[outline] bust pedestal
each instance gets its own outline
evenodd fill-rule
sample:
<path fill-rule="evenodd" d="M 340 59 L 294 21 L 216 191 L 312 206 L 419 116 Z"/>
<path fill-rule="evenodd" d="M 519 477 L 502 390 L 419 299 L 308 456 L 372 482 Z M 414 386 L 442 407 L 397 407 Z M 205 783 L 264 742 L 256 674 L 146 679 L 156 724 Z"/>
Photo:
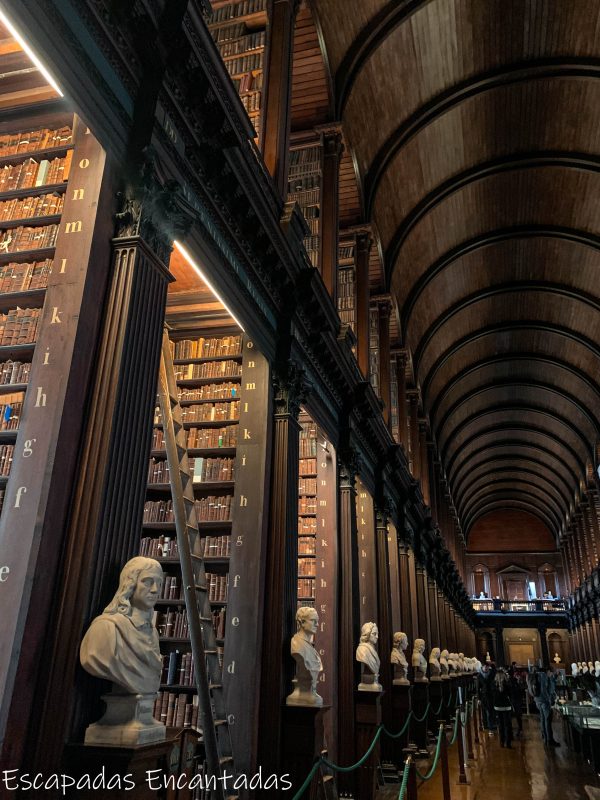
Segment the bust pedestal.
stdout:
<path fill-rule="evenodd" d="M 355 691 L 355 738 L 356 743 L 355 754 L 356 760 L 361 758 L 371 743 L 381 722 L 381 692 L 365 691 Z M 380 740 L 379 740 L 365 763 L 357 769 L 355 782 L 356 790 L 356 797 L 369 800 L 375 796 L 376 784 L 376 771 L 380 758 Z"/>
<path fill-rule="evenodd" d="M 316 757 L 320 755 L 324 746 L 324 718 L 331 706 L 307 706 L 287 704 L 283 710 L 283 731 L 282 752 L 285 771 L 289 772 L 293 788 L 289 791 L 292 795 L 299 789 L 313 765 Z M 305 795 L 306 800 L 316 800 L 321 772 L 317 772 Z"/>
<path fill-rule="evenodd" d="M 441 686 L 443 701 L 443 705 L 440 719 L 441 718 L 445 719 L 446 722 L 450 722 L 453 709 L 452 704 L 450 701 L 451 693 L 451 680 L 441 680 Z"/>
<path fill-rule="evenodd" d="M 398 732 L 404 725 L 410 709 L 410 685 L 408 682 L 400 684 L 394 681 L 391 694 L 392 712 L 393 724 L 392 733 Z M 407 747 L 409 735 L 407 730 L 402 736 L 390 740 L 392 743 L 392 759 L 394 764 L 398 769 L 402 769 L 405 758 L 402 751 Z"/>
<path fill-rule="evenodd" d="M 437 721 L 443 718 L 444 711 L 443 704 L 443 685 L 441 680 L 430 680 L 429 689 L 429 702 L 431 703 L 430 716 L 432 722 L 432 726 L 436 726 Z M 440 703 L 442 704 L 440 709 Z"/>
<path fill-rule="evenodd" d="M 85 733 L 85 744 L 96 745 L 107 745 L 127 747 L 149 744 L 155 742 L 164 741 L 166 737 L 166 727 L 153 718 L 154 703 L 156 698 L 156 694 L 139 694 L 135 695 L 110 693 L 102 696 L 102 700 L 106 705 L 105 713 L 100 720 L 88 726 Z"/>
<path fill-rule="evenodd" d="M 91 777 L 102 776 L 104 770 L 105 780 L 90 792 L 83 792 L 75 788 L 67 789 L 66 797 L 72 800 L 80 800 L 83 795 L 87 794 L 97 800 L 162 800 L 168 796 L 164 788 L 155 791 L 150 788 L 147 782 L 147 770 L 160 770 L 155 774 L 167 778 L 171 775 L 177 776 L 180 772 L 181 752 L 181 744 L 179 733 L 176 737 L 151 744 L 129 747 L 81 744 L 70 744 L 66 746 L 64 757 L 64 772 L 77 781 L 88 773 Z M 122 778 L 127 774 L 136 787 L 127 791 Z M 115 775 L 121 778 L 120 789 L 116 783 L 109 784 L 110 779 Z"/>
<path fill-rule="evenodd" d="M 416 718 L 421 718 L 425 712 L 429 699 L 429 683 L 421 681 L 413 683 L 412 696 L 412 708 L 414 715 L 411 725 L 414 735 L 415 741 L 419 750 L 425 750 L 427 745 L 427 737 L 428 721 L 427 717 L 419 723 Z"/>

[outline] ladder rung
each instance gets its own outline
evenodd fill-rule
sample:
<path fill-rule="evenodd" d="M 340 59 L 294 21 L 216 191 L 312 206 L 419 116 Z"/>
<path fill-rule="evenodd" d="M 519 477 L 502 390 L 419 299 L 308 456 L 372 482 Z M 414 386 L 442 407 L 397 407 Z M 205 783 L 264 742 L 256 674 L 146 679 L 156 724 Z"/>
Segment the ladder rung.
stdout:
<path fill-rule="evenodd" d="M 226 764 L 234 762 L 232 756 L 226 756 L 224 757 L 219 758 L 219 764 L 222 766 Z"/>
<path fill-rule="evenodd" d="M 207 587 L 205 586 L 199 585 L 195 585 L 195 587 L 194 587 L 196 590 L 205 592 L 207 591 Z"/>
<path fill-rule="evenodd" d="M 214 720 L 214 726 L 216 727 L 224 725 L 227 725 L 227 720 L 225 719 L 216 719 L 218 720 Z"/>
<path fill-rule="evenodd" d="M 223 685 L 220 683 L 213 683 L 209 684 L 209 690 L 222 689 L 223 687 Z"/>
<path fill-rule="evenodd" d="M 208 624 L 212 624 L 212 618 L 205 617 L 201 616 L 199 616 L 199 618 L 200 622 Z"/>
<path fill-rule="evenodd" d="M 217 650 L 215 649 L 205 649 L 204 651 L 205 655 L 217 655 Z"/>

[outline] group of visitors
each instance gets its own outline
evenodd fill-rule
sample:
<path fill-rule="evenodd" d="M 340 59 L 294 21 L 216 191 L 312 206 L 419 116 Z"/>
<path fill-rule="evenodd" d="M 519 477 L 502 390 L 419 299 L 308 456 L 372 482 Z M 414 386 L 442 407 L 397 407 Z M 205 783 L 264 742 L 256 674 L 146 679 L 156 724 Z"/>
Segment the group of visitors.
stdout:
<path fill-rule="evenodd" d="M 516 736 L 521 737 L 523 729 L 522 719 L 524 692 L 528 691 L 539 711 L 542 738 L 545 744 L 554 748 L 561 745 L 554 739 L 551 722 L 553 705 L 556 693 L 556 684 L 553 670 L 549 667 L 542 669 L 533 666 L 525 681 L 514 664 L 508 669 L 495 667 L 494 663 L 486 662 L 482 666 L 478 676 L 479 697 L 481 701 L 484 727 L 488 732 L 489 736 L 493 736 L 498 727 L 501 747 L 512 748 L 513 730 L 512 716 L 516 718 L 517 727 Z"/>

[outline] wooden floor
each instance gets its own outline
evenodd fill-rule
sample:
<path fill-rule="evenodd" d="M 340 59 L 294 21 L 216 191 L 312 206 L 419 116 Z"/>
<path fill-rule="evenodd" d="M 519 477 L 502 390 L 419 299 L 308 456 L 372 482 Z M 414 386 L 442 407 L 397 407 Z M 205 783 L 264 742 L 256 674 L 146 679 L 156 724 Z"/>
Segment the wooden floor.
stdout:
<path fill-rule="evenodd" d="M 560 723 L 554 723 L 554 734 L 563 745 L 557 749 L 545 748 L 541 740 L 537 716 L 524 717 L 523 740 L 515 739 L 510 750 L 501 748 L 497 735 L 492 738 L 482 736 L 482 743 L 475 751 L 476 758 L 469 763 L 468 777 L 472 780 L 469 786 L 458 785 L 458 758 L 456 745 L 450 750 L 451 788 L 452 800 L 589 800 L 584 786 L 600 787 L 600 781 L 594 774 L 591 768 L 568 749 L 562 740 Z M 442 800 L 441 771 L 439 766 L 435 775 L 429 782 L 419 787 L 418 800 Z M 377 800 L 396 800 L 399 786 L 390 787 L 378 793 Z"/>

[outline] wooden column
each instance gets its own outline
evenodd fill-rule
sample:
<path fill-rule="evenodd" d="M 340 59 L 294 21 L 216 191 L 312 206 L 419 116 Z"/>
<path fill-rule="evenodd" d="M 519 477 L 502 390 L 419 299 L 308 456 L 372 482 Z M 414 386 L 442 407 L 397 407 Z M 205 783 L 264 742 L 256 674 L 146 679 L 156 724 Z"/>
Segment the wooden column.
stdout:
<path fill-rule="evenodd" d="M 408 425 L 407 402 L 406 377 L 406 352 L 400 351 L 396 356 L 395 362 L 396 364 L 396 378 L 398 390 L 398 422 L 400 438 L 400 443 L 404 449 L 405 454 L 408 458 L 408 451 L 409 447 L 408 440 Z"/>
<path fill-rule="evenodd" d="M 390 577 L 390 594 L 392 621 L 392 632 L 400 631 L 402 630 L 400 581 L 398 540 L 396 528 L 391 521 L 388 525 L 388 534 L 387 538 L 388 542 L 389 569 Z"/>
<path fill-rule="evenodd" d="M 429 612 L 429 602 L 427 584 L 427 577 L 425 568 L 417 563 L 416 570 L 417 600 L 418 624 L 417 636 L 425 640 L 427 649 L 431 644 L 431 636 Z"/>
<path fill-rule="evenodd" d="M 410 441 L 412 468 L 413 477 L 418 481 L 421 476 L 420 451 L 419 427 L 418 414 L 418 406 L 419 402 L 418 393 L 414 390 L 408 393 L 410 412 Z"/>
<path fill-rule="evenodd" d="M 427 584 L 429 604 L 430 624 L 430 637 L 431 635 L 430 647 L 440 646 L 440 642 L 441 638 L 437 602 L 437 590 L 435 582 L 432 577 L 427 576 Z"/>
<path fill-rule="evenodd" d="M 272 176 L 280 196 L 285 199 L 287 192 L 289 153 L 290 109 L 293 57 L 293 43 L 295 19 L 300 4 L 299 0 L 271 0 L 269 12 L 268 37 L 263 74 L 266 78 L 266 85 L 263 94 L 263 123 L 260 138 L 265 165 Z"/>
<path fill-rule="evenodd" d="M 401 616 L 400 630 L 406 633 L 410 643 L 412 643 L 414 635 L 412 620 L 411 605 L 412 601 L 411 597 L 410 562 L 410 548 L 406 543 L 399 539 L 398 544 L 398 565 L 400 589 L 400 618 Z"/>
<path fill-rule="evenodd" d="M 292 678 L 292 660 L 289 656 L 289 642 L 295 631 L 295 621 L 297 582 L 297 522 L 298 500 L 299 438 L 300 427 L 298 418 L 304 391 L 304 373 L 293 361 L 289 361 L 274 374 L 274 422 L 272 451 L 271 494 L 269 514 L 270 519 L 267 554 L 263 628 L 264 632 L 261 662 L 261 685 L 259 754 L 258 761 L 267 772 L 276 772 L 280 763 L 282 705 Z"/>
<path fill-rule="evenodd" d="M 387 512 L 376 510 L 376 543 L 377 565 L 377 621 L 379 632 L 379 651 L 381 655 L 380 682 L 383 686 L 385 691 L 391 691 L 392 673 L 389 654 L 391 650 L 393 633 L 392 624 L 391 594 L 389 564 L 387 520 Z M 391 708 L 390 704 L 386 703 L 385 708 Z"/>
<path fill-rule="evenodd" d="M 355 659 L 355 651 L 359 640 L 360 626 L 358 563 L 358 541 L 356 507 L 356 477 L 357 467 L 354 456 L 351 452 L 339 463 L 339 514 L 338 519 L 339 565 L 338 692 L 338 763 L 348 765 L 354 762 L 355 739 L 354 692 L 360 680 L 360 668 Z M 339 788 L 349 790 L 353 785 L 352 775 L 339 775 Z"/>
<path fill-rule="evenodd" d="M 390 370 L 391 366 L 390 345 L 390 316 L 392 309 L 392 305 L 389 299 L 378 300 L 378 307 L 379 311 L 378 320 L 380 371 L 380 395 L 384 404 L 383 415 L 386 424 L 389 428 L 391 424 L 391 389 Z"/>
<path fill-rule="evenodd" d="M 373 242 L 370 230 L 359 230 L 356 235 L 355 260 L 356 300 L 356 327 L 358 362 L 360 369 L 365 380 L 369 380 L 369 309 L 370 301 L 369 268 L 370 252 Z"/>
<path fill-rule="evenodd" d="M 425 505 L 430 506 L 429 466 L 427 442 L 427 423 L 422 419 L 419 423 L 419 452 L 421 488 Z"/>
<path fill-rule="evenodd" d="M 337 309 L 337 275 L 338 253 L 339 199 L 339 171 L 340 161 L 343 150 L 341 127 L 337 126 L 320 130 L 322 137 L 322 175 L 320 217 L 321 234 L 320 239 L 320 262 L 322 279 Z"/>
<path fill-rule="evenodd" d="M 437 587 L 437 604 L 439 627 L 439 645 L 441 649 L 448 648 L 447 642 L 448 636 L 446 615 L 445 613 L 444 596 L 442 590 Z"/>

